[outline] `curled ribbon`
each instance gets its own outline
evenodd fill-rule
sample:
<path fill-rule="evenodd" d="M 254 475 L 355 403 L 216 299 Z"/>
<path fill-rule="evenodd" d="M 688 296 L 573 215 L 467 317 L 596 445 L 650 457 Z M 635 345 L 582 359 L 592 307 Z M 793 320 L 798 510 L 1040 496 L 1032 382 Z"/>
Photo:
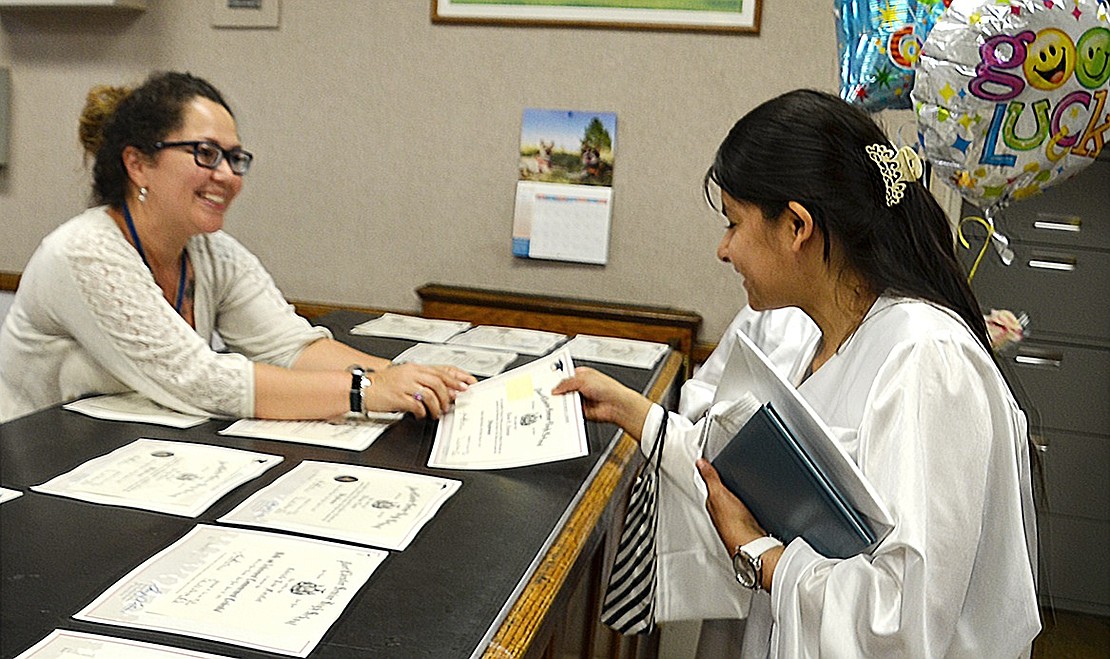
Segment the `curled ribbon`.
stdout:
<path fill-rule="evenodd" d="M 964 235 L 964 225 L 970 222 L 981 224 L 987 231 L 987 235 L 969 272 L 967 278 L 968 283 L 970 284 L 985 253 L 995 233 L 995 229 L 992 223 L 981 217 L 975 216 L 969 216 L 960 221 L 958 228 L 958 237 L 961 244 L 965 249 L 970 249 L 970 244 Z"/>

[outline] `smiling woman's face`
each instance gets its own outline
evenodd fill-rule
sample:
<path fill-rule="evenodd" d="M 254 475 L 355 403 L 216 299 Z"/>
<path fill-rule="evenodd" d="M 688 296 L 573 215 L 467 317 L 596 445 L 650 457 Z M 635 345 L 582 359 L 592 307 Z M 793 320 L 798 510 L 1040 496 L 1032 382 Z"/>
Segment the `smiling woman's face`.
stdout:
<path fill-rule="evenodd" d="M 156 154 L 153 165 L 146 169 L 148 194 L 146 205 L 149 212 L 163 219 L 163 229 L 176 231 L 186 237 L 202 233 L 214 232 L 222 228 L 226 211 L 242 187 L 243 178 L 232 173 L 225 158 L 214 170 L 198 166 L 194 160 L 192 146 L 167 147 Z M 240 146 L 235 121 L 224 107 L 206 98 L 198 97 L 186 104 L 183 126 L 164 137 L 163 141 L 212 141 L 225 150 Z"/>

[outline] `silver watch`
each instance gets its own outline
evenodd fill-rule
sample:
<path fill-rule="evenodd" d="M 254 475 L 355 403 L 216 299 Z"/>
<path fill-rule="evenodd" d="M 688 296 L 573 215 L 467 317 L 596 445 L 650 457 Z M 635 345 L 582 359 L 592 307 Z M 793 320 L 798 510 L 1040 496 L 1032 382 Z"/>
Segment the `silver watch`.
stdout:
<path fill-rule="evenodd" d="M 737 581 L 746 588 L 757 590 L 762 587 L 762 555 L 771 548 L 783 546 L 781 542 L 769 535 L 757 539 L 738 547 L 733 554 L 732 559 Z"/>

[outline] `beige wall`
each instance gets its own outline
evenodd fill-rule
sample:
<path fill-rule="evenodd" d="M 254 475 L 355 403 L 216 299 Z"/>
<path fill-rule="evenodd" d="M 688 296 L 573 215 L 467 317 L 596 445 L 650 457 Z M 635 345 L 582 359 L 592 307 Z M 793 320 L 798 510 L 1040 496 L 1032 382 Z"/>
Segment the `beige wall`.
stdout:
<path fill-rule="evenodd" d="M 831 1 L 825 0 L 764 0 L 759 36 L 635 31 L 432 25 L 427 0 L 283 0 L 278 30 L 235 30 L 210 27 L 210 0 L 149 0 L 147 11 L 0 11 L 0 65 L 12 68 L 11 164 L 0 172 L 0 271 L 21 271 L 41 236 L 86 206 L 89 180 L 76 139 L 76 119 L 88 88 L 96 83 L 137 83 L 152 68 L 186 69 L 208 78 L 225 92 L 237 112 L 242 140 L 258 159 L 225 227 L 261 257 L 288 298 L 409 310 L 419 308 L 413 289 L 430 282 L 679 307 L 705 316 L 701 340 L 714 342 L 744 298 L 739 279 L 713 257 L 721 226 L 701 203 L 700 183 L 718 142 L 736 119 L 758 101 L 800 86 L 836 91 L 837 54 Z M 619 115 L 609 262 L 605 267 L 513 259 L 509 250 L 521 113 L 525 107 L 606 110 Z"/>

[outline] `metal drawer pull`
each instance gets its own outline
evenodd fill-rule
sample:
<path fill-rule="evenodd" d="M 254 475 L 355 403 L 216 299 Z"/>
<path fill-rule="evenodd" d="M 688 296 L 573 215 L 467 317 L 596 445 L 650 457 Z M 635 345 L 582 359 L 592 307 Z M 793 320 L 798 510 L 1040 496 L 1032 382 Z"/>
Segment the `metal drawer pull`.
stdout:
<path fill-rule="evenodd" d="M 1054 259 L 1047 257 L 1035 257 L 1029 259 L 1028 266 L 1032 268 L 1050 270 L 1070 272 L 1076 270 L 1076 260 L 1074 257 L 1070 258 L 1064 257 L 1065 258 Z"/>
<path fill-rule="evenodd" d="M 1082 221 L 1078 216 L 1071 216 L 1041 213 L 1033 223 L 1033 227 L 1037 229 L 1053 231 L 1074 232 L 1080 232 Z"/>
<path fill-rule="evenodd" d="M 1063 355 L 1060 353 L 1040 355 L 1019 352 L 1014 357 L 1014 362 L 1021 365 L 1034 366 L 1053 368 L 1060 368 L 1062 365 Z"/>

